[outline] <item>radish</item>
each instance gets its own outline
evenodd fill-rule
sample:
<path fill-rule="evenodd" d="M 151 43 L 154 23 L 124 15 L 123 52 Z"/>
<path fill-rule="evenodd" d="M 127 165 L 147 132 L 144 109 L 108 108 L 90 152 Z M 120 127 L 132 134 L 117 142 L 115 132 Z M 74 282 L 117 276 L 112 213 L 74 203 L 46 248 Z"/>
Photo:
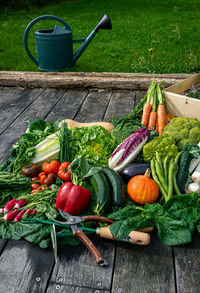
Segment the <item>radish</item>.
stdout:
<path fill-rule="evenodd" d="M 33 210 L 29 209 L 25 211 L 26 212 L 24 213 L 29 215 L 32 211 Z"/>
<path fill-rule="evenodd" d="M 25 199 L 23 199 L 19 201 L 15 204 L 14 208 L 19 208 L 25 205 L 27 202 Z"/>
<path fill-rule="evenodd" d="M 32 212 L 35 216 L 37 213 L 37 211 L 35 207 Z"/>
<path fill-rule="evenodd" d="M 12 221 L 19 213 L 19 211 L 17 210 L 15 210 L 7 214 L 3 217 L 6 221 Z"/>
<path fill-rule="evenodd" d="M 4 208 L 4 213 L 6 213 L 13 209 L 13 208 L 15 205 L 17 201 L 17 199 L 13 198 L 15 199 L 13 199 L 9 201 L 8 202 Z"/>
<path fill-rule="evenodd" d="M 0 213 L 4 213 L 4 208 L 0 208 Z"/>
<path fill-rule="evenodd" d="M 20 221 L 25 212 L 25 210 L 22 210 L 22 212 L 21 210 L 15 218 L 14 221 Z"/>

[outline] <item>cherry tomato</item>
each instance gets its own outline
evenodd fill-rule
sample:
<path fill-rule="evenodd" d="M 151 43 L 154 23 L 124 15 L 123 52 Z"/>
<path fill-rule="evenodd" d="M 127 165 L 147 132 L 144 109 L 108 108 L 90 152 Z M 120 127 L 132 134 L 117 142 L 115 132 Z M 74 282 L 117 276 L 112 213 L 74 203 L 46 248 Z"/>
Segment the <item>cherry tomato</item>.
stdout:
<path fill-rule="evenodd" d="M 32 189 L 37 189 L 41 186 L 37 183 L 32 183 L 31 186 Z"/>
<path fill-rule="evenodd" d="M 33 177 L 31 180 L 32 182 L 39 181 L 39 178 L 37 177 Z"/>
<path fill-rule="evenodd" d="M 48 177 L 46 175 L 42 175 L 40 178 L 40 184 L 43 185 L 44 184 L 44 180 Z"/>
<path fill-rule="evenodd" d="M 53 182 L 56 178 L 56 174 L 52 173 L 51 173 L 47 175 L 47 178 L 53 178 Z"/>
<path fill-rule="evenodd" d="M 58 172 L 58 174 L 57 174 L 60 179 L 64 181 L 69 181 L 71 180 L 69 167 L 70 163 L 68 162 L 63 162 L 60 166 Z"/>
<path fill-rule="evenodd" d="M 52 185 L 53 181 L 53 178 L 51 177 L 47 178 L 44 180 L 44 185 L 48 186 Z"/>
<path fill-rule="evenodd" d="M 47 173 L 48 174 L 52 173 L 56 174 L 58 171 L 60 164 L 58 161 L 54 160 L 53 160 L 49 163 L 43 163 L 42 168 L 43 172 Z"/>
<path fill-rule="evenodd" d="M 46 173 L 44 172 L 40 172 L 38 176 L 39 180 L 42 175 L 46 175 Z"/>
<path fill-rule="evenodd" d="M 40 190 L 47 190 L 49 188 L 46 186 L 41 186 Z"/>
<path fill-rule="evenodd" d="M 29 193 L 33 194 L 38 190 L 36 189 L 34 189 Z"/>

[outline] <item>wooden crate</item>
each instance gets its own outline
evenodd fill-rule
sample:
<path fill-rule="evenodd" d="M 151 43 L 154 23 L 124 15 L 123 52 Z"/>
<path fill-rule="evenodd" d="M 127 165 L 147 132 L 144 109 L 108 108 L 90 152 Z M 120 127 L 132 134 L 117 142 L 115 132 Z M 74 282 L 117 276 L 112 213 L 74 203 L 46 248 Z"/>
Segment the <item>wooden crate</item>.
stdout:
<path fill-rule="evenodd" d="M 184 116 L 190 118 L 196 118 L 200 120 L 200 100 L 195 99 L 184 95 L 183 93 L 186 91 L 191 89 L 191 88 L 193 84 L 196 88 L 200 89 L 200 74 L 197 74 L 173 85 L 167 88 L 165 91 L 166 104 L 167 112 L 175 116 Z"/>

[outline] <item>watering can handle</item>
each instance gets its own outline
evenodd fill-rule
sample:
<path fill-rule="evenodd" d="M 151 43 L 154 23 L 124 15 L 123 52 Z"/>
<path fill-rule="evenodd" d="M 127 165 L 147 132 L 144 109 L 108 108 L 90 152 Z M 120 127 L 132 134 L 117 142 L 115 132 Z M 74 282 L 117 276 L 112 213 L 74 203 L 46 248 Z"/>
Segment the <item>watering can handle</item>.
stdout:
<path fill-rule="evenodd" d="M 70 26 L 62 19 L 56 16 L 52 15 L 43 15 L 41 16 L 40 16 L 31 21 L 26 28 L 24 35 L 24 43 L 25 49 L 28 55 L 35 64 L 38 65 L 38 61 L 34 58 L 29 49 L 28 46 L 27 40 L 29 32 L 33 25 L 37 22 L 41 20 L 48 19 L 52 19 L 56 20 L 64 25 L 66 29 L 71 30 Z"/>

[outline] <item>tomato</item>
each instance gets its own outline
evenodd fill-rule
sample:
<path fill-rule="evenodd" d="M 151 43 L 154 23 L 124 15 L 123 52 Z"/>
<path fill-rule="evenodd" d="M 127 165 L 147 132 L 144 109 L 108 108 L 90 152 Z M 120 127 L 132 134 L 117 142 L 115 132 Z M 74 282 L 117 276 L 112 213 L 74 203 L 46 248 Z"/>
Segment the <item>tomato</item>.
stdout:
<path fill-rule="evenodd" d="M 58 172 L 58 174 L 57 174 L 60 179 L 64 181 L 69 181 L 71 180 L 69 167 L 70 163 L 68 162 L 63 162 L 60 166 Z"/>
<path fill-rule="evenodd" d="M 44 184 L 44 180 L 48 177 L 46 175 L 42 175 L 40 178 L 40 184 L 43 185 Z"/>
<path fill-rule="evenodd" d="M 31 180 L 32 182 L 39 181 L 39 178 L 37 177 L 33 177 Z"/>
<path fill-rule="evenodd" d="M 39 180 L 42 175 L 46 175 L 46 173 L 44 172 L 40 172 L 38 176 Z"/>
<path fill-rule="evenodd" d="M 29 193 L 33 194 L 38 191 L 36 190 L 38 189 L 34 189 Z"/>
<path fill-rule="evenodd" d="M 32 183 L 31 186 L 32 189 L 37 189 L 41 186 L 37 183 Z"/>
<path fill-rule="evenodd" d="M 53 160 L 49 163 L 43 163 L 42 168 L 43 172 L 47 173 L 48 174 L 52 173 L 56 174 L 58 171 L 60 164 L 58 161 L 54 160 Z"/>
<path fill-rule="evenodd" d="M 53 178 L 51 177 L 47 177 L 44 181 L 44 185 L 48 186 L 52 185 L 53 181 Z"/>
<path fill-rule="evenodd" d="M 40 190 L 47 190 L 49 188 L 46 186 L 41 186 Z"/>
<path fill-rule="evenodd" d="M 53 182 L 56 178 L 56 174 L 52 173 L 51 173 L 46 176 L 49 178 L 53 178 Z"/>
<path fill-rule="evenodd" d="M 26 177 L 35 177 L 39 174 L 40 170 L 39 166 L 38 166 L 34 164 L 28 164 L 24 166 L 23 166 L 21 170 L 21 174 Z"/>

